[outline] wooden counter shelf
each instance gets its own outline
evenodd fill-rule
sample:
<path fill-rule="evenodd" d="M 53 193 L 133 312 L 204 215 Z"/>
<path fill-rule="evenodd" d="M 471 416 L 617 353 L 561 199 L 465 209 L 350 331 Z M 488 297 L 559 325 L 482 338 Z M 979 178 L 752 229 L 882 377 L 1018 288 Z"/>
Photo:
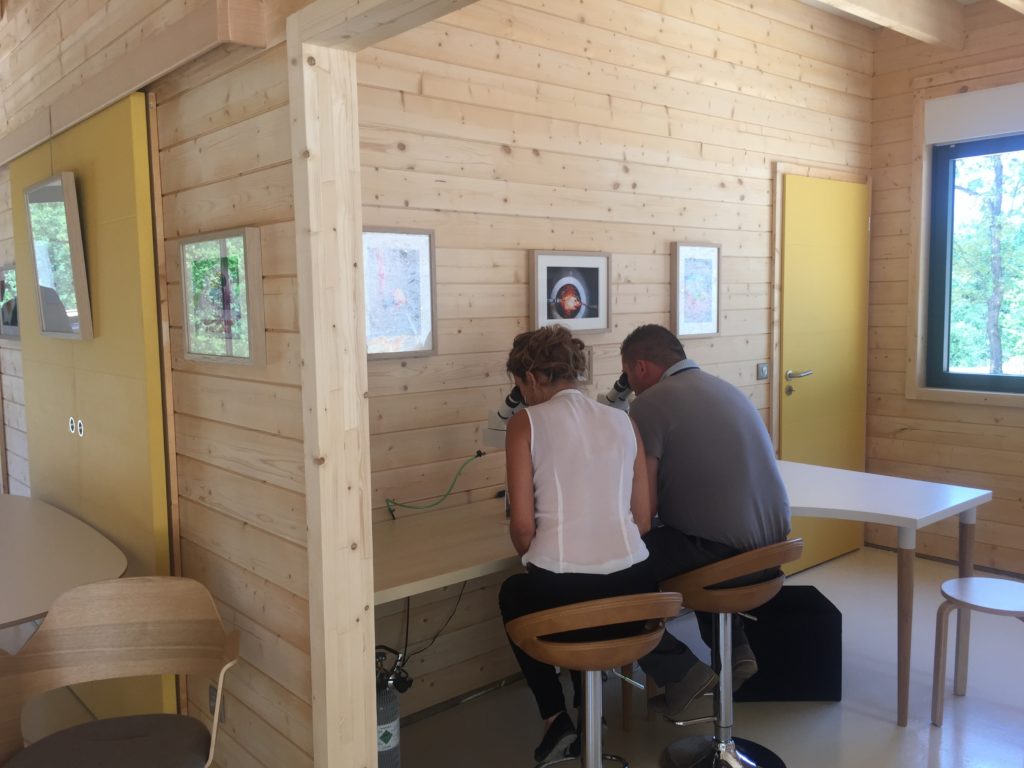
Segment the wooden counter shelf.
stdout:
<path fill-rule="evenodd" d="M 521 562 L 511 543 L 502 499 L 494 499 L 457 507 L 426 512 L 408 517 L 376 523 L 373 528 L 375 603 L 378 605 L 516 567 Z"/>

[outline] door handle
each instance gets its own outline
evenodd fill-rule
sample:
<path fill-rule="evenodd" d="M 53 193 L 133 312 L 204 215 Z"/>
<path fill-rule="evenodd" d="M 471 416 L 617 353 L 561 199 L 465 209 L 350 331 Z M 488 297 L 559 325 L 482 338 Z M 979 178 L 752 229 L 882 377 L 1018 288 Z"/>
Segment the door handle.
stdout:
<path fill-rule="evenodd" d="M 792 381 L 792 380 L 806 377 L 811 375 L 815 372 L 812 369 L 796 372 L 790 369 L 785 372 L 785 377 L 786 381 Z"/>

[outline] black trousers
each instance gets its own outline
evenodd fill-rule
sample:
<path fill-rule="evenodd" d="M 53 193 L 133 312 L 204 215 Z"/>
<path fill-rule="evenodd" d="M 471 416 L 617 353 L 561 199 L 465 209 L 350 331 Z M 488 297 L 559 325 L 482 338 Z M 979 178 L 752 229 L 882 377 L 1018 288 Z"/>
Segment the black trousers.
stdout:
<path fill-rule="evenodd" d="M 641 564 L 646 568 L 648 579 L 656 585 L 671 577 L 741 553 L 741 551 L 723 544 L 695 537 L 666 526 L 652 528 L 643 538 L 650 554 L 649 558 Z M 666 631 L 661 641 L 654 651 L 639 660 L 641 668 L 660 685 L 681 680 L 699 660 L 687 646 Z M 712 633 L 713 613 L 695 612 L 701 637 L 708 646 L 713 648 Z M 748 645 L 741 615 L 733 615 L 732 630 L 733 648 Z M 730 582 L 729 587 L 755 583 L 775 577 L 779 571 L 773 570 L 755 574 Z"/>
<path fill-rule="evenodd" d="M 585 601 L 657 590 L 644 563 L 639 563 L 624 570 L 609 574 L 554 573 L 529 565 L 526 572 L 511 576 L 502 585 L 499 595 L 500 611 L 505 622 L 538 611 Z M 537 702 L 541 718 L 547 719 L 566 709 L 564 696 L 555 668 L 530 657 L 510 640 L 512 648 L 524 676 Z M 579 676 L 574 673 L 575 707 L 580 705 Z"/>

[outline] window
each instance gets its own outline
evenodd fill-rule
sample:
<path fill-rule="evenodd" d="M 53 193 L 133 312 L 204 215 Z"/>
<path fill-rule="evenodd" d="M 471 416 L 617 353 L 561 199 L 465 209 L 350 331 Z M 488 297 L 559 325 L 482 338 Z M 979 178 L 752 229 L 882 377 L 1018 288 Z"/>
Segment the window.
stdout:
<path fill-rule="evenodd" d="M 1000 392 L 1024 392 L 1024 134 L 938 145 L 932 148 L 932 176 L 928 291 L 926 380 L 929 387 Z"/>
<path fill-rule="evenodd" d="M 259 256 L 259 233 L 254 227 L 241 230 L 198 236 L 181 241 L 180 251 L 186 346 L 186 357 L 193 359 L 262 364 L 264 331 L 262 312 L 262 273 Z"/>

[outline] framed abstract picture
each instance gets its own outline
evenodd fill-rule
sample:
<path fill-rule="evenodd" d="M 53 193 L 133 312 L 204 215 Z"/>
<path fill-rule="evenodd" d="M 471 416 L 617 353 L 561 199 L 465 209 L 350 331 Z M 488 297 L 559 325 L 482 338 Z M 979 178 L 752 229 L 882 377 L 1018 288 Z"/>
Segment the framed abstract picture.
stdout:
<path fill-rule="evenodd" d="M 536 328 L 556 323 L 564 325 L 574 333 L 604 331 L 609 329 L 611 312 L 609 286 L 610 254 L 604 253 L 531 250 L 531 327 Z"/>
<path fill-rule="evenodd" d="M 719 333 L 719 246 L 707 244 L 675 243 L 671 262 L 672 296 L 672 330 L 678 336 L 709 336 Z"/>
<path fill-rule="evenodd" d="M 429 355 L 436 351 L 436 303 L 434 237 L 433 232 L 428 230 L 368 228 L 363 230 L 363 268 L 367 351 L 370 358 L 406 357 Z"/>

